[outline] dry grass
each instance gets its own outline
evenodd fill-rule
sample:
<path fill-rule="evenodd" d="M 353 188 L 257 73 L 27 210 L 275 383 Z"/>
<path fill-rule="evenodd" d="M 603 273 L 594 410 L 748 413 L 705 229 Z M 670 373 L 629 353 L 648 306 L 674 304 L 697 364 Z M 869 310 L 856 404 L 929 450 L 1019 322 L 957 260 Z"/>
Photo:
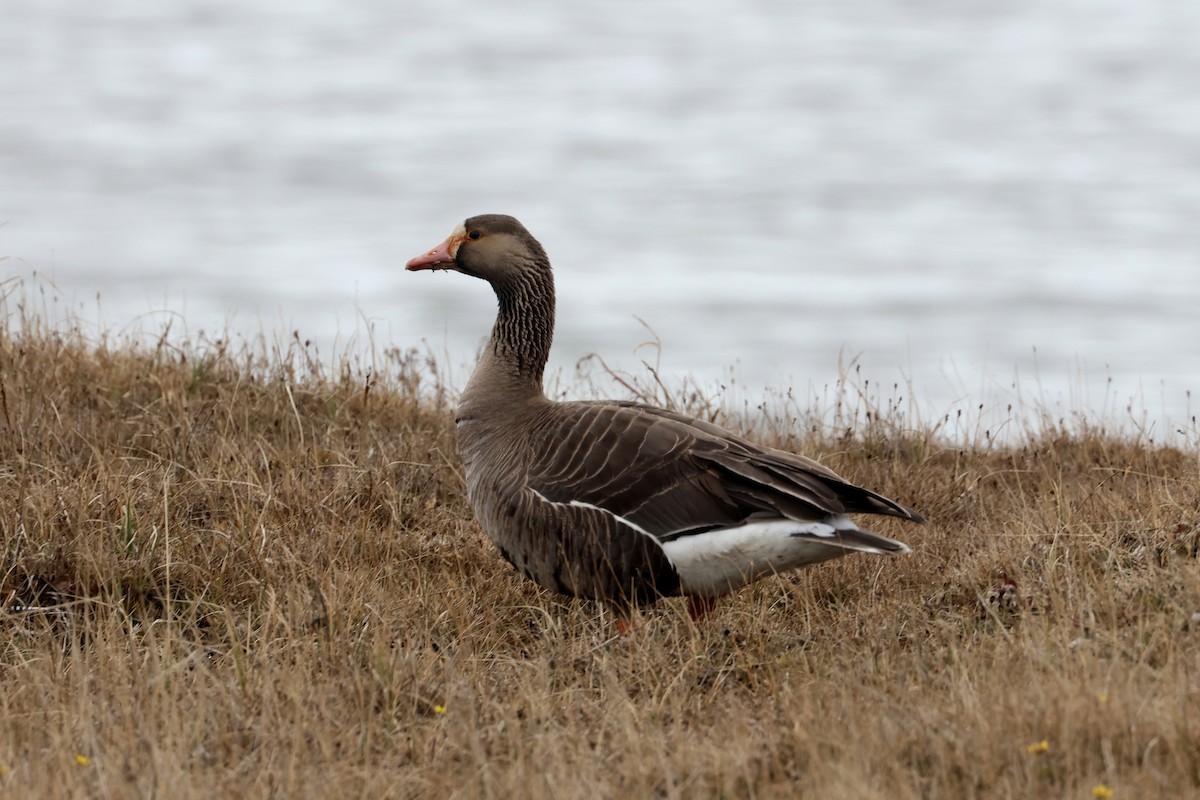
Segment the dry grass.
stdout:
<path fill-rule="evenodd" d="M 895 407 L 830 406 L 739 417 L 762 437 L 818 456 L 849 476 L 917 507 L 932 521 L 922 528 L 883 524 L 917 550 L 905 559 L 850 558 L 753 586 L 723 603 L 715 618 L 694 626 L 674 601 L 645 612 L 633 636 L 620 641 L 595 605 L 561 600 L 519 579 L 490 548 L 465 505 L 448 411 L 433 364 L 412 354 L 389 354 L 370 372 L 351 365 L 324 371 L 299 340 L 284 352 L 232 351 L 218 342 L 111 341 L 45 322 L 10 308 L 0 338 L 0 524 L 4 544 L 0 591 L 0 792 L 12 797 L 813 797 L 1092 797 L 1094 787 L 1108 786 L 1117 798 L 1200 796 L 1200 466 L 1199 454 L 1083 426 L 1041 425 L 1004 447 L 985 435 L 954 445 L 937 424 L 914 423 Z M 715 412 L 701 395 L 681 393 L 684 404 Z"/>

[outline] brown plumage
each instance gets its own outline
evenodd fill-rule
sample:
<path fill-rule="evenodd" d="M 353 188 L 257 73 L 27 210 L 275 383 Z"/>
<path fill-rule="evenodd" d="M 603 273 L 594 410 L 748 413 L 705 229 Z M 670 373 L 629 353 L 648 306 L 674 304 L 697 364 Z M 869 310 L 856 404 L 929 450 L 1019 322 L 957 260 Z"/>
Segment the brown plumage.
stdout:
<path fill-rule="evenodd" d="M 918 514 L 893 501 L 849 483 L 824 466 L 804 457 L 754 444 L 715 425 L 674 412 L 630 402 L 552 402 L 543 394 L 542 379 L 553 335 L 555 298 L 552 270 L 543 248 L 516 219 L 501 214 L 466 219 L 439 247 L 408 262 L 408 270 L 446 269 L 488 280 L 497 295 L 499 309 L 490 340 L 462 396 L 456 420 L 458 448 L 464 462 L 469 501 L 482 526 L 504 557 L 531 580 L 561 593 L 604 600 L 622 609 L 670 595 L 689 595 L 693 610 L 711 607 L 712 599 L 761 577 L 858 551 L 882 554 L 909 552 L 905 544 L 856 527 L 846 514 L 873 513 L 922 522 Z"/>

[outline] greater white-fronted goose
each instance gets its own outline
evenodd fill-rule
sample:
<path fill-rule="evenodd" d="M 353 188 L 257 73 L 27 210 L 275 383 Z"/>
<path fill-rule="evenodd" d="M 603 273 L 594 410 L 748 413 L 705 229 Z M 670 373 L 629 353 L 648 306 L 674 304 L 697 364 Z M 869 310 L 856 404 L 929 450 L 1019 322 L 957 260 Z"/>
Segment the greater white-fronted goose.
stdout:
<path fill-rule="evenodd" d="M 460 400 L 456 420 L 458 449 L 463 461 L 469 502 L 483 527 L 504 558 L 528 578 L 556 592 L 607 601 L 623 616 L 632 606 L 675 595 L 688 596 L 694 616 L 711 608 L 716 598 L 760 578 L 855 552 L 889 555 L 910 552 L 903 543 L 857 527 L 847 514 L 873 513 L 922 522 L 921 515 L 872 491 L 853 485 L 811 459 L 754 444 L 711 423 L 655 407 L 625 401 L 551 402 L 541 384 L 555 324 L 555 289 L 550 261 L 540 243 L 513 217 L 486 214 L 465 220 L 441 245 L 407 262 L 407 270 L 452 270 L 489 281 L 500 305 L 489 341 Z"/>

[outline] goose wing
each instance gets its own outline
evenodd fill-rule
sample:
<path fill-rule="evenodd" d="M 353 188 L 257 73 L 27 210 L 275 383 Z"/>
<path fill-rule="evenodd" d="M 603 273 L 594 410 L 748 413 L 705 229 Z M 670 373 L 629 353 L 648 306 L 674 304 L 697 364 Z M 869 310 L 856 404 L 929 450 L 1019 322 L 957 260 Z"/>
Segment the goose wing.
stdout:
<path fill-rule="evenodd" d="M 682 536 L 738 525 L 755 518 L 784 518 L 810 523 L 838 514 L 861 512 L 895 516 L 919 522 L 921 517 L 902 505 L 846 481 L 831 470 L 807 458 L 753 444 L 713 424 L 668 411 L 632 403 L 558 403 L 534 428 L 533 454 L 526 470 L 529 486 L 549 501 L 601 508 L 665 542 Z"/>

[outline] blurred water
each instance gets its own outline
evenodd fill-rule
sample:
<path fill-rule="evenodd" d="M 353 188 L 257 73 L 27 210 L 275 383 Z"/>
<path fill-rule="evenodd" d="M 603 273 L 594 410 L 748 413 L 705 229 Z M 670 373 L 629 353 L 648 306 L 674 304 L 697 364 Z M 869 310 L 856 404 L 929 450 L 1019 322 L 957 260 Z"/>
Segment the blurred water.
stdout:
<path fill-rule="evenodd" d="M 558 271 L 561 319 L 553 366 L 567 369 L 591 350 L 626 368 L 649 356 L 639 316 L 661 336 L 663 372 L 714 384 L 734 371 L 742 385 L 816 391 L 836 378 L 838 359 L 859 354 L 864 373 L 880 384 L 906 379 L 929 411 L 1010 399 L 1014 378 L 1051 399 L 1120 416 L 1128 399 L 1158 420 L 1190 417 L 1189 391 L 1200 388 L 1200 8 L 1192 0 L 1011 2 L 892 0 L 516 3 L 306 0 L 302 2 L 7 0 L 0 35 L 0 249 L 7 276 L 42 272 L 88 314 L 99 291 L 106 325 L 121 327 L 162 309 L 180 313 L 188 328 L 310 337 L 330 349 L 376 345 L 429 345 L 467 363 L 489 328 L 494 306 L 486 287 L 460 277 L 403 274 L 403 261 L 437 243 L 466 215 L 492 211 L 516 214 L 546 244 Z"/>

